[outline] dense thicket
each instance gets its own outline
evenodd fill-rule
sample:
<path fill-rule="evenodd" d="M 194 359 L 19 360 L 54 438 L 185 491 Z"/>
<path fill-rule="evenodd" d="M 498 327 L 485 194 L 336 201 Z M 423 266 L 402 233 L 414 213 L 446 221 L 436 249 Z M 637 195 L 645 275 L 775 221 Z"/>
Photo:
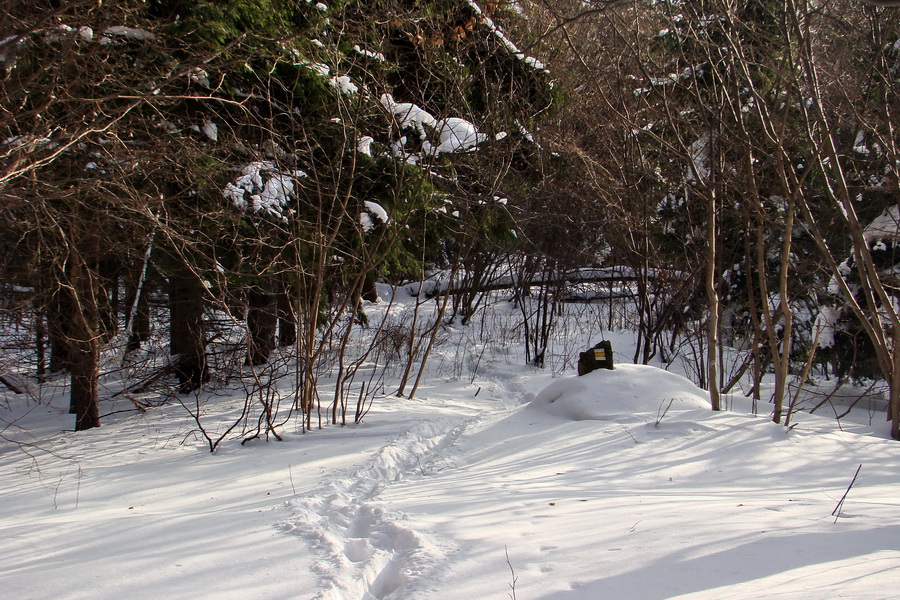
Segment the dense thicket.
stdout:
<path fill-rule="evenodd" d="M 518 51 L 497 24 L 475 5 L 461 0 L 412 4 L 400 2 L 160 2 L 5 3 L 2 42 L 2 174 L 6 283 L 30 290 L 35 329 L 40 335 L 37 377 L 45 376 L 43 336 L 50 351 L 49 371 L 69 371 L 77 430 L 99 425 L 97 384 L 101 350 L 124 328 L 132 353 L 147 338 L 147 297 L 162 293 L 167 299 L 170 361 L 165 371 L 176 378 L 179 393 L 195 391 L 211 377 L 207 344 L 219 334 L 209 326 L 216 319 L 246 324 L 246 365 L 266 365 L 277 343 L 296 346 L 299 365 L 298 407 L 309 417 L 316 399 L 317 364 L 329 338 L 373 291 L 375 278 L 417 277 L 428 262 L 447 264 L 482 242 L 494 210 L 469 208 L 499 196 L 515 160 L 530 153 L 522 144 L 535 116 L 552 108 L 556 94 L 546 71 Z M 497 234 L 509 236 L 509 223 Z"/>
<path fill-rule="evenodd" d="M 336 360 L 338 377 L 330 419 L 344 418 L 355 364 L 342 354 L 353 328 L 365 325 L 361 302 L 376 299 L 375 282 L 424 281 L 425 271 L 444 271 L 436 322 L 396 338 L 408 357 L 399 392 L 412 394 L 441 322 L 467 323 L 504 271 L 520 310 L 529 361 L 542 366 L 555 316 L 573 281 L 593 280 L 586 267 L 619 266 L 635 308 L 632 324 L 641 335 L 634 361 L 686 356 L 714 400 L 743 377 L 756 399 L 763 374 L 775 373 L 774 419 L 790 416 L 788 381 L 815 368 L 841 378 L 878 378 L 889 384 L 894 437 L 900 437 L 900 327 L 894 277 L 898 182 L 894 119 L 900 70 L 900 30 L 895 11 L 843 0 L 814 3 L 791 0 L 625 2 L 406 0 L 312 2 L 279 0 L 110 2 L 5 2 L 0 24 L 0 238 L 7 313 L 29 322 L 31 363 L 4 368 L 42 378 L 61 371 L 71 376 L 71 406 L 78 430 L 99 425 L 100 372 L 149 356 L 150 322 L 167 322 L 166 359 L 151 372 L 131 370 L 126 390 L 168 381 L 182 395 L 244 368 L 261 390 L 291 348 L 295 403 L 309 426 L 320 407 L 319 380 L 323 362 Z M 266 401 L 259 426 L 275 435 L 277 415 Z M 723 343 L 741 348 L 735 363 L 724 363 Z"/>
<path fill-rule="evenodd" d="M 716 374 L 719 331 L 748 353 L 733 375 L 751 371 L 756 395 L 761 375 L 775 372 L 774 419 L 782 419 L 788 379 L 815 361 L 841 378 L 874 377 L 889 383 L 894 437 L 898 437 L 898 350 L 892 339 L 898 325 L 893 277 L 897 231 L 897 173 L 893 119 L 897 106 L 898 25 L 895 12 L 852 2 L 729 1 L 596 4 L 539 2 L 537 10 L 548 24 L 541 42 L 558 50 L 548 62 L 573 91 L 560 117 L 561 137 L 593 175 L 586 177 L 614 219 L 604 237 L 620 262 L 642 269 L 669 269 L 683 276 L 662 280 L 669 293 L 652 290 L 641 303 L 640 330 L 644 333 L 643 358 L 675 348 L 675 334 L 701 314 L 706 352 L 697 354 L 697 379 L 706 380 L 711 391 L 737 381 L 728 373 Z"/>

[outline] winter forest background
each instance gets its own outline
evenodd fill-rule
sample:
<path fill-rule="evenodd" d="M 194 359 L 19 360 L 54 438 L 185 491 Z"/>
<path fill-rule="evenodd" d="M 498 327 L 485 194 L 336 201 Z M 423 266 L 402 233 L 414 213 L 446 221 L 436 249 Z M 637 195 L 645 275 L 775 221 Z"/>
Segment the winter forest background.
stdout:
<path fill-rule="evenodd" d="M 900 145 L 900 9 L 879 0 L 0 0 L 0 574 L 0 588 L 9 598 L 104 599 L 180 597 L 397 600 L 585 600 L 893 598 L 900 566 L 897 446 L 900 435 Z M 616 368 L 575 376 L 577 355 L 601 340 L 611 342 Z"/>
<path fill-rule="evenodd" d="M 562 1 L 382 0 L 369 1 L 171 0 L 92 2 L 6 1 L 0 19 L 0 310 L 3 340 L 0 380 L 12 403 L 67 382 L 76 430 L 98 427 L 105 399 L 125 396 L 141 411 L 176 398 L 190 411 L 200 397 L 238 383 L 247 393 L 245 412 L 226 433 L 206 436 L 211 450 L 225 437 L 279 436 L 279 425 L 299 411 L 307 428 L 359 420 L 386 393 L 414 397 L 431 354 L 447 325 L 465 326 L 500 298 L 519 316 L 504 334 L 524 343 L 527 363 L 558 373 L 573 367 L 580 345 L 548 350 L 565 310 L 592 303 L 601 306 L 599 328 L 636 330 L 635 363 L 680 361 L 719 409 L 721 395 L 739 388 L 777 422 L 789 420 L 797 388 L 809 380 L 862 383 L 886 397 L 892 437 L 900 438 L 900 324 L 897 281 L 900 22 L 894 9 L 841 0 Z M 404 319 L 369 323 L 363 305 L 379 301 L 377 284 L 405 290 L 419 299 Z M 483 325 L 473 335 L 475 347 L 500 334 Z M 759 382 L 769 374 L 775 385 L 761 395 Z M 396 389 L 385 390 L 386 373 L 398 376 Z M 289 398 L 272 391 L 289 385 Z"/>

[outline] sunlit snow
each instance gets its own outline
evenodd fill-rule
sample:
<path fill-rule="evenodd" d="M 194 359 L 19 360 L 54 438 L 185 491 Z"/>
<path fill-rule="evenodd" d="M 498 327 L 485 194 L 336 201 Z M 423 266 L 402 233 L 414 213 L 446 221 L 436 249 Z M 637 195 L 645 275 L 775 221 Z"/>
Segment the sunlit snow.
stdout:
<path fill-rule="evenodd" d="M 559 326 L 577 337 L 551 339 L 546 352 L 554 362 L 604 337 L 612 341 L 617 368 L 577 378 L 571 367 L 558 370 L 526 367 L 514 327 L 520 312 L 502 300 L 471 325 L 444 327 L 418 394 L 412 399 L 395 395 L 397 380 L 391 375 L 363 423 L 303 431 L 299 414 L 278 424 L 282 442 L 228 440 L 211 456 L 190 414 L 176 401 L 141 413 L 122 395 L 114 377 L 103 382 L 103 428 L 72 433 L 65 384 L 45 381 L 41 404 L 1 389 L 0 413 L 7 425 L 0 441 L 0 587 L 7 598 L 99 599 L 204 597 L 223 598 L 442 600 L 461 598 L 496 600 L 521 599 L 566 600 L 689 598 L 695 600 L 762 598 L 890 598 L 900 569 L 897 444 L 884 438 L 886 427 L 878 418 L 870 425 L 866 405 L 839 426 L 833 419 L 800 412 L 789 430 L 768 420 L 765 400 L 756 417 L 739 391 L 725 397 L 726 412 L 711 412 L 706 394 L 680 375 L 652 366 L 629 365 L 636 337 L 628 332 L 605 332 L 598 326 L 606 307 L 566 309 Z M 245 378 L 186 401 L 201 408 L 206 429 L 214 433 L 241 415 L 254 380 L 248 371 Z M 357 330 L 364 337 L 373 333 L 390 305 L 390 323 L 404 323 L 418 301 L 402 293 L 392 301 L 362 306 L 372 329 Z M 267 163 L 245 168 L 243 186 L 258 190 L 272 173 Z M 275 383 L 274 396 L 290 399 L 292 375 Z M 763 379 L 764 396 L 772 389 L 771 377 Z"/>

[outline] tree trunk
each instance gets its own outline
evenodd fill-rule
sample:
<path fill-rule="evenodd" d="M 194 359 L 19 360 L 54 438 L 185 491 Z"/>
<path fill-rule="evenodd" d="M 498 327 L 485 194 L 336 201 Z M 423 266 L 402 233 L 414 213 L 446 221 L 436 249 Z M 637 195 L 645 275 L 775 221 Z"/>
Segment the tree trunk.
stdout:
<path fill-rule="evenodd" d="M 81 431 L 100 426 L 99 407 L 99 341 L 95 336 L 91 339 L 82 339 L 72 342 L 78 348 L 70 366 L 71 381 L 70 410 L 76 416 L 75 431 Z"/>
<path fill-rule="evenodd" d="M 779 293 L 780 309 L 783 321 L 783 333 L 781 341 L 781 348 L 773 347 L 775 372 L 776 379 L 773 414 L 772 421 L 780 424 L 783 413 L 784 400 L 787 389 L 787 381 L 790 374 L 790 361 L 793 315 L 790 306 L 788 294 L 788 279 L 790 272 L 790 258 L 795 207 L 792 197 L 789 202 L 784 229 L 781 262 L 781 268 L 779 276 Z"/>
<path fill-rule="evenodd" d="M 100 261 L 97 272 L 100 279 L 101 286 L 104 291 L 103 295 L 98 298 L 98 304 L 100 324 L 100 332 L 104 342 L 109 342 L 118 332 L 118 307 L 119 303 L 118 292 L 119 284 L 118 267 L 112 261 Z"/>
<path fill-rule="evenodd" d="M 278 323 L 278 345 L 283 348 L 295 346 L 297 339 L 297 312 L 295 308 L 296 301 L 288 285 L 282 284 L 278 292 L 277 299 Z"/>
<path fill-rule="evenodd" d="M 154 247 L 155 229 L 150 236 L 139 272 L 126 270 L 126 311 L 125 326 L 128 337 L 126 348 L 126 353 L 139 349 L 141 343 L 149 339 L 150 329 L 150 322 L 149 307 L 145 291 L 150 257 Z"/>
<path fill-rule="evenodd" d="M 36 376 L 39 381 L 43 381 L 45 377 L 47 368 L 45 356 L 46 342 L 46 329 L 44 312 L 35 305 L 32 312 L 35 326 L 35 349 L 37 357 Z"/>
<path fill-rule="evenodd" d="M 69 298 L 74 309 L 68 316 L 69 323 L 68 354 L 71 379 L 70 412 L 75 415 L 75 431 L 81 431 L 100 426 L 99 407 L 99 367 L 101 334 L 100 297 L 103 292 L 96 266 L 96 257 L 99 250 L 99 241 L 90 238 L 85 245 L 84 254 L 73 251 L 69 261 L 69 286 L 61 292 Z"/>
<path fill-rule="evenodd" d="M 891 422 L 891 437 L 895 440 L 900 440 L 900 329 L 894 328 L 893 332 L 892 359 L 892 369 L 889 388 L 889 415 Z"/>
<path fill-rule="evenodd" d="M 126 276 L 126 294 L 124 300 L 126 311 L 125 329 L 128 334 L 126 353 L 138 350 L 141 344 L 149 339 L 150 331 L 150 322 L 149 305 L 147 300 L 145 276 L 141 273 L 129 272 Z"/>
<path fill-rule="evenodd" d="M 719 342 L 719 299 L 716 284 L 717 253 L 716 246 L 717 235 L 716 218 L 716 195 L 714 189 L 710 189 L 708 203 L 706 291 L 708 301 L 709 319 L 707 337 L 707 378 L 712 410 L 717 411 L 721 409 L 718 378 L 719 374 L 718 350 Z"/>
<path fill-rule="evenodd" d="M 374 272 L 370 271 L 364 277 L 362 285 L 361 296 L 363 300 L 373 303 L 378 303 L 380 299 L 378 293 L 376 285 L 376 281 Z"/>
<path fill-rule="evenodd" d="M 54 374 L 68 369 L 71 363 L 71 358 L 69 354 L 69 345 L 67 341 L 70 337 L 71 324 L 70 319 L 75 308 L 70 301 L 67 291 L 61 288 L 57 282 L 57 289 L 52 292 L 46 306 L 47 332 L 47 339 L 50 351 L 49 370 Z"/>
<path fill-rule="evenodd" d="M 149 306 L 145 295 L 142 294 L 138 299 L 138 303 L 133 315 L 131 330 L 127 344 L 126 352 L 131 352 L 139 349 L 142 343 L 148 340 L 150 336 L 150 315 Z"/>
<path fill-rule="evenodd" d="M 170 292 L 170 354 L 174 362 L 175 372 L 179 380 L 179 392 L 186 393 L 200 388 L 209 378 L 208 367 L 206 360 L 203 315 L 204 301 L 203 297 L 204 289 L 203 285 L 190 267 L 183 265 L 169 276 Z"/>
<path fill-rule="evenodd" d="M 248 340 L 248 346 L 245 364 L 253 366 L 265 364 L 275 346 L 275 333 L 278 322 L 277 297 L 271 291 L 271 282 L 266 282 L 259 286 L 255 286 L 247 292 L 248 314 L 247 318 Z"/>

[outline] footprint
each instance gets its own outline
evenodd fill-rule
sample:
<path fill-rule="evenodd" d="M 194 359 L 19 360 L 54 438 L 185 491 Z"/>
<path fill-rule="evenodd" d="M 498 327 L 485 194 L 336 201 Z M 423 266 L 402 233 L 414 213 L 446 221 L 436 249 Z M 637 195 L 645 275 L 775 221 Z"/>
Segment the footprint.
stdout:
<path fill-rule="evenodd" d="M 349 539 L 344 545 L 343 551 L 346 556 L 351 562 L 356 563 L 364 561 L 371 557 L 374 551 L 368 541 L 364 539 Z"/>

